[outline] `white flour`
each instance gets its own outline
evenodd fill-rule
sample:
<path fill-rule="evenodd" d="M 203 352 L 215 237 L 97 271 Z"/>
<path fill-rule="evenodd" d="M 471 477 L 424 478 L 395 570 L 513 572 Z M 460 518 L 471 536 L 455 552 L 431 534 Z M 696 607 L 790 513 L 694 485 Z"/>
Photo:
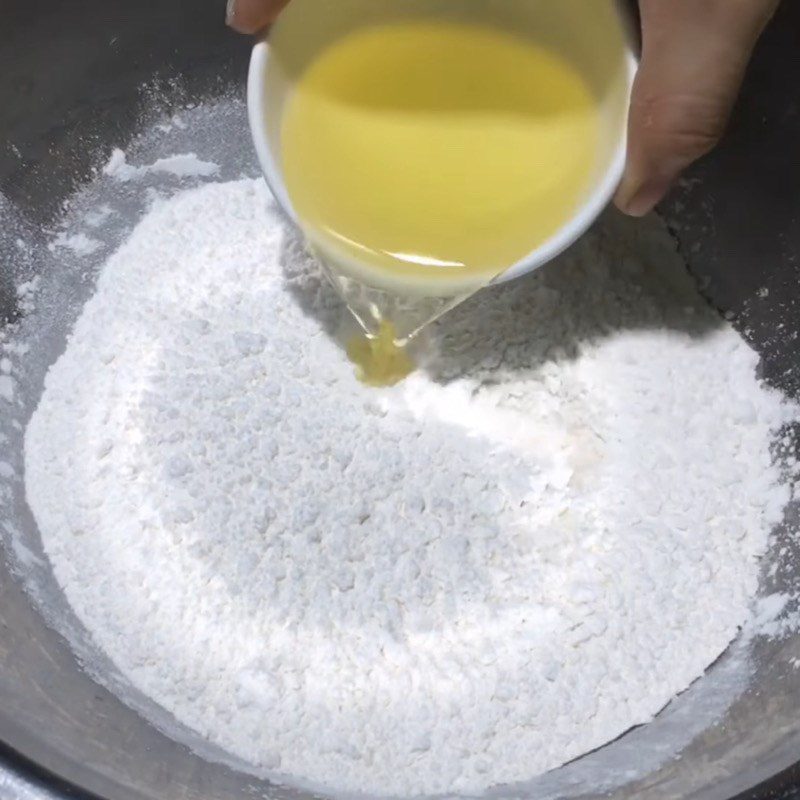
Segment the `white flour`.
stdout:
<path fill-rule="evenodd" d="M 101 243 L 83 233 L 67 234 L 62 232 L 56 236 L 49 246 L 50 251 L 54 251 L 60 248 L 66 248 L 72 251 L 77 255 L 83 256 L 92 254 L 102 246 Z"/>
<path fill-rule="evenodd" d="M 140 166 L 135 166 L 128 164 L 125 152 L 118 148 L 113 151 L 109 160 L 102 170 L 104 174 L 123 182 L 139 179 L 149 174 L 169 174 L 177 177 L 210 176 L 218 173 L 219 169 L 217 164 L 199 159 L 195 153 L 178 154 L 158 159 L 151 164 Z"/>
<path fill-rule="evenodd" d="M 109 261 L 63 355 L 50 372 L 26 437 L 27 493 L 56 575 L 79 618 L 131 682 L 203 736 L 254 764 L 301 782 L 377 795 L 469 791 L 526 779 L 601 745 L 654 714 L 703 672 L 737 634 L 757 584 L 758 560 L 789 496 L 769 455 L 773 434 L 798 413 L 755 379 L 756 354 L 687 291 L 666 232 L 627 224 L 588 239 L 561 264 L 532 278 L 485 293 L 437 327 L 427 368 L 390 392 L 362 388 L 330 335 L 342 310 L 282 224 L 261 182 L 243 181 L 190 190 L 156 206 Z"/>

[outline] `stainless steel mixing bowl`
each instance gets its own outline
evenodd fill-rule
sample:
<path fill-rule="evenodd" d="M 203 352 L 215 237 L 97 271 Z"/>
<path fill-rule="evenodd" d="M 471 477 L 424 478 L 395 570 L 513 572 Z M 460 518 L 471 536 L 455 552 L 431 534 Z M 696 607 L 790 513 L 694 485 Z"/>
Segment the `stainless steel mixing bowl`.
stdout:
<path fill-rule="evenodd" d="M 2 230 L 24 228 L 34 240 L 58 216 L 64 198 L 87 180 L 95 152 L 126 141 L 140 123 L 143 82 L 156 82 L 167 105 L 243 88 L 249 43 L 224 30 L 219 0 L 68 0 L 0 0 L 0 193 L 0 312 L 0 320 L 12 321 L 19 314 L 13 289 L 25 268 Z M 664 211 L 710 302 L 734 315 L 762 354 L 764 378 L 797 396 L 800 382 L 800 298 L 800 4 L 787 0 L 760 48 L 726 146 L 696 169 Z M 47 627 L 34 602 L 0 556 L 0 797 L 17 790 L 21 796 L 84 797 L 95 795 L 114 800 L 194 800 L 301 796 L 291 790 L 277 788 L 171 740 L 84 672 L 62 636 Z M 652 723 L 522 789 L 495 792 L 495 796 L 677 798 L 783 797 L 800 779 L 800 689 L 800 634 L 777 640 L 757 639 L 744 655 L 735 647 Z M 35 525 L 25 505 L 21 485 L 0 503 L 33 565 L 47 578 Z M 800 582 L 798 548 L 766 559 L 777 568 L 763 579 L 765 592 Z M 12 426 L 3 458 L 19 464 L 21 432 Z M 65 323 L 54 314 L 50 362 L 63 346 Z M 15 412 L 25 418 L 35 402 L 34 391 Z M 231 147 L 245 147 L 246 133 L 237 132 Z M 787 523 L 797 526 L 797 507 Z"/>

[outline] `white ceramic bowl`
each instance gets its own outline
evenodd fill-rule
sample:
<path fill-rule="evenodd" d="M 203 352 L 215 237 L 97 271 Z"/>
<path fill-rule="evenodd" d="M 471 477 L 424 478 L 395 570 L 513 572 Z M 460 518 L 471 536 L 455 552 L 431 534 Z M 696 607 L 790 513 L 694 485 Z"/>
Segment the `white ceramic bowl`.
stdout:
<path fill-rule="evenodd" d="M 539 42 L 558 50 L 577 65 L 597 96 L 601 113 L 601 132 L 597 162 L 588 188 L 574 214 L 557 232 L 496 278 L 497 282 L 512 279 L 538 268 L 566 249 L 586 231 L 609 202 L 621 178 L 625 162 L 627 118 L 631 87 L 637 64 L 630 47 L 628 23 L 617 0 L 292 0 L 266 39 L 255 45 L 249 68 L 247 103 L 253 141 L 268 185 L 287 215 L 297 224 L 298 220 L 286 188 L 281 167 L 281 133 L 283 112 L 298 76 L 326 45 L 358 27 L 422 16 L 428 18 L 452 15 L 455 2 L 461 18 L 507 27 L 521 34 L 529 33 Z M 326 253 L 318 242 L 316 249 L 322 259 L 341 263 L 341 253 Z"/>

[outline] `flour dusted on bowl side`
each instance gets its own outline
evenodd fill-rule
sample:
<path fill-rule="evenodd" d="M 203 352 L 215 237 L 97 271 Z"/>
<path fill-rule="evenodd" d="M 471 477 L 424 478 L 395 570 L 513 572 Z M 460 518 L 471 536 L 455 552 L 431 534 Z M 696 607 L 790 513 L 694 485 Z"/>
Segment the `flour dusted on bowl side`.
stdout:
<path fill-rule="evenodd" d="M 254 765 L 300 783 L 374 795 L 465 792 L 532 778 L 645 723 L 707 668 L 737 634 L 757 586 L 758 559 L 790 496 L 769 456 L 772 436 L 798 412 L 756 379 L 757 357 L 737 335 L 685 289 L 664 230 L 612 222 L 544 273 L 483 294 L 431 331 L 431 355 L 421 371 L 390 391 L 362 387 L 332 335 L 342 309 L 281 220 L 262 183 L 246 180 L 192 189 L 155 205 L 122 247 L 110 258 L 62 356 L 52 368 L 26 436 L 27 494 L 57 579 L 89 633 L 131 683 L 206 738 Z"/>

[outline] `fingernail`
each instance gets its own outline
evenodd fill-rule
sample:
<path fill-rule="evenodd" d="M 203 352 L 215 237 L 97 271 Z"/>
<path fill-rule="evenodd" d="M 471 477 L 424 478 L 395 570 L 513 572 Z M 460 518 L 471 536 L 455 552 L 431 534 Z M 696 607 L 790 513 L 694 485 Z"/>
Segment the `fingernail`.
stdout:
<path fill-rule="evenodd" d="M 235 12 L 236 0 L 227 0 L 226 9 L 226 25 L 232 25 L 235 16 Z"/>
<path fill-rule="evenodd" d="M 673 183 L 673 179 L 663 178 L 657 178 L 645 182 L 637 187 L 623 184 L 620 188 L 615 199 L 617 205 L 622 212 L 633 217 L 642 217 L 649 213 L 667 193 Z"/>

